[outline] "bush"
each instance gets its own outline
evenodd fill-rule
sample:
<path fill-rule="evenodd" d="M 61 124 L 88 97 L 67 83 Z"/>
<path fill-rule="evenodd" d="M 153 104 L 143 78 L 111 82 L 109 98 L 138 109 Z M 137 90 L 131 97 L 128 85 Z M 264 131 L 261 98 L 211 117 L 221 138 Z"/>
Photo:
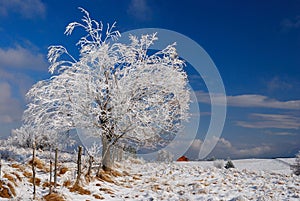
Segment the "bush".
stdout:
<path fill-rule="evenodd" d="M 171 163 L 174 159 L 174 155 L 171 153 L 165 150 L 160 150 L 159 152 L 158 150 L 157 161 L 160 162 Z"/>
<path fill-rule="evenodd" d="M 214 167 L 218 168 L 219 169 L 223 168 L 224 166 L 224 160 L 215 160 L 213 163 Z"/>
<path fill-rule="evenodd" d="M 291 169 L 292 169 L 294 174 L 296 175 L 300 175 L 300 150 L 296 156 L 295 163 L 294 165 L 291 165 Z"/>
<path fill-rule="evenodd" d="M 235 167 L 232 161 L 230 160 L 228 160 L 225 166 L 226 169 L 232 168 L 236 168 Z"/>
<path fill-rule="evenodd" d="M 214 156 L 210 158 L 205 159 L 208 161 L 215 161 L 216 159 Z"/>

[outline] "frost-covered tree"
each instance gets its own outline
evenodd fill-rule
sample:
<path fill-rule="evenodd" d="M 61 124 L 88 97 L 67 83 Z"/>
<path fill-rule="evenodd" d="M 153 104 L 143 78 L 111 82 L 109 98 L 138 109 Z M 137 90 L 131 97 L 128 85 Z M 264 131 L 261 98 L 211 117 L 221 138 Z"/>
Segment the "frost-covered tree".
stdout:
<path fill-rule="evenodd" d="M 39 82 L 29 91 L 28 95 L 32 101 L 24 115 L 25 122 L 30 125 L 41 125 L 45 128 L 59 131 L 71 128 L 87 128 L 97 132 L 91 132 L 101 138 L 102 144 L 102 164 L 104 169 L 112 167 L 112 147 L 119 142 L 140 146 L 144 141 L 150 141 L 154 143 L 159 139 L 171 139 L 182 126 L 181 122 L 187 119 L 190 100 L 186 74 L 183 70 L 184 62 L 177 56 L 175 43 L 168 46 L 163 50 L 150 54 L 151 45 L 158 39 L 156 34 L 143 35 L 139 38 L 135 36 L 130 36 L 130 44 L 117 43 L 117 39 L 121 36 L 119 32 L 114 30 L 115 24 L 105 29 L 102 23 L 90 18 L 89 13 L 83 9 L 80 10 L 85 14 L 81 22 L 71 22 L 66 29 L 65 34 L 70 35 L 76 27 L 82 27 L 88 33 L 77 42 L 80 50 L 78 61 L 62 46 L 50 46 L 48 56 L 50 64 L 49 70 L 53 75 L 49 80 Z M 64 59 L 69 56 L 69 60 Z"/>
<path fill-rule="evenodd" d="M 64 148 L 67 144 L 72 144 L 73 142 L 72 140 L 66 132 L 62 133 L 54 131 L 48 130 L 46 131 L 42 129 L 44 128 L 35 128 L 27 125 L 23 125 L 19 128 L 15 129 L 13 129 L 11 135 L 8 140 L 8 143 L 15 146 L 26 148 L 32 148 L 34 142 L 35 144 L 37 149 L 48 149 L 56 147 Z"/>
<path fill-rule="evenodd" d="M 160 150 L 159 152 L 158 150 L 157 160 L 158 162 L 162 162 L 171 163 L 174 159 L 174 155 L 171 153 L 165 150 Z"/>
<path fill-rule="evenodd" d="M 300 150 L 296 156 L 295 163 L 296 164 L 291 165 L 291 169 L 292 169 L 295 175 L 300 175 Z"/>
<path fill-rule="evenodd" d="M 224 167 L 227 169 L 234 168 L 235 168 L 234 164 L 233 163 L 229 158 L 227 161 L 227 162 Z"/>

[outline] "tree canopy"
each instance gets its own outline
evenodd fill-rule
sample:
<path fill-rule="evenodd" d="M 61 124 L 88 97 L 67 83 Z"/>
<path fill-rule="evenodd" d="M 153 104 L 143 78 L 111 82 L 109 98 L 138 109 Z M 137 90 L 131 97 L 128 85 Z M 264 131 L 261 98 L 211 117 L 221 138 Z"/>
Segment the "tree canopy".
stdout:
<path fill-rule="evenodd" d="M 83 28 L 88 33 L 81 38 L 77 44 L 79 48 L 79 59 L 77 60 L 69 54 L 64 46 L 53 46 L 49 47 L 48 59 L 50 63 L 49 72 L 53 75 L 50 79 L 41 81 L 34 85 L 27 94 L 30 101 L 24 115 L 24 123 L 34 128 L 42 128 L 46 131 L 55 131 L 60 132 L 75 128 L 85 128 L 93 130 L 92 134 L 101 138 L 103 147 L 103 158 L 109 157 L 110 147 L 120 142 L 125 143 L 135 143 L 137 147 L 147 141 L 155 144 L 159 139 L 171 139 L 182 126 L 181 122 L 188 119 L 188 112 L 190 100 L 190 94 L 187 84 L 187 75 L 183 69 L 185 64 L 176 53 L 176 43 L 171 44 L 161 51 L 151 51 L 151 46 L 158 38 L 156 33 L 139 36 L 130 36 L 130 42 L 126 44 L 116 42 L 121 35 L 115 28 L 115 23 L 105 28 L 101 22 L 91 19 L 88 12 L 81 8 L 84 15 L 82 22 L 72 22 L 66 28 L 65 34 L 70 35 L 77 26 Z"/>

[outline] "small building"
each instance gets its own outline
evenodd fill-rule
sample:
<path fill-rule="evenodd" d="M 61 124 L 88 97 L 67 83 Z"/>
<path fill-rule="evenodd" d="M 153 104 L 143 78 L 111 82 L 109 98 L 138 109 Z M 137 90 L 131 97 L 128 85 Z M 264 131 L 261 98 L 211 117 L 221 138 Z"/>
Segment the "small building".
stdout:
<path fill-rule="evenodd" d="M 183 156 L 182 156 L 176 160 L 179 161 L 189 161 L 189 159 L 187 157 Z"/>

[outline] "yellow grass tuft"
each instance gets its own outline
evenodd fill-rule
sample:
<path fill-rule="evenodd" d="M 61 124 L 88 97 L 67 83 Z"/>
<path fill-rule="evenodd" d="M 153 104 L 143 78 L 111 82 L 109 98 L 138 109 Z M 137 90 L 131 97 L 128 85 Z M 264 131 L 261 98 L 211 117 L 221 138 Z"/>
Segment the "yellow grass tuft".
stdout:
<path fill-rule="evenodd" d="M 105 188 L 101 188 L 98 190 L 102 191 L 106 192 L 105 193 L 113 195 L 114 193 L 111 189 Z"/>
<path fill-rule="evenodd" d="M 48 182 L 44 182 L 42 186 L 43 187 L 45 188 L 50 186 L 50 182 L 46 181 Z M 51 182 L 51 185 L 54 186 L 54 182 Z M 61 186 L 58 184 L 56 184 L 56 186 Z"/>
<path fill-rule="evenodd" d="M 16 196 L 15 190 L 12 184 L 8 182 L 9 183 L 5 183 L 2 181 L 0 181 L 0 197 L 5 198 L 13 198 L 11 197 Z"/>
<path fill-rule="evenodd" d="M 9 174 L 5 173 L 3 176 L 3 178 L 6 178 L 7 179 L 15 185 L 13 186 L 17 186 L 16 179 L 15 177 Z"/>
<path fill-rule="evenodd" d="M 28 178 L 32 177 L 32 173 L 30 172 L 25 171 L 24 170 L 23 175 Z"/>
<path fill-rule="evenodd" d="M 76 185 L 72 185 L 74 186 L 70 188 L 70 192 L 77 192 L 82 195 L 89 195 L 92 193 L 90 191 L 85 189 L 79 185 L 78 184 L 74 184 Z"/>
<path fill-rule="evenodd" d="M 97 199 L 106 199 L 102 196 L 97 194 L 93 194 L 94 198 Z"/>
<path fill-rule="evenodd" d="M 63 186 L 65 187 L 69 187 L 71 185 L 71 181 L 70 180 L 66 180 L 65 182 L 64 180 Z"/>
<path fill-rule="evenodd" d="M 41 179 L 39 178 L 35 178 L 35 184 L 38 186 L 40 186 L 41 182 Z M 33 184 L 33 178 L 29 178 L 28 181 L 29 182 Z"/>
<path fill-rule="evenodd" d="M 25 169 L 25 167 L 19 164 L 15 163 L 14 163 L 10 166 L 13 168 L 19 169 L 20 171 L 24 171 Z"/>
<path fill-rule="evenodd" d="M 99 175 L 98 176 L 99 179 L 103 181 L 109 182 L 110 183 L 114 183 L 114 182 L 111 177 L 110 178 L 109 172 L 101 170 Z"/>
<path fill-rule="evenodd" d="M 12 174 L 16 176 L 16 178 L 20 181 L 22 181 L 22 179 L 18 173 L 16 172 L 12 172 Z"/>
<path fill-rule="evenodd" d="M 43 161 L 38 158 L 35 158 L 34 163 L 35 167 L 42 171 L 46 173 L 50 172 L 50 169 L 49 164 L 45 164 Z M 33 160 L 32 159 L 27 163 L 31 166 L 32 166 Z"/>
<path fill-rule="evenodd" d="M 50 194 L 49 194 L 43 197 L 45 201 L 65 201 L 65 200 L 62 196 L 62 195 L 56 193 L 52 193 Z"/>
<path fill-rule="evenodd" d="M 59 174 L 63 175 L 64 174 L 68 171 L 68 168 L 66 167 L 61 167 L 59 171 Z"/>

